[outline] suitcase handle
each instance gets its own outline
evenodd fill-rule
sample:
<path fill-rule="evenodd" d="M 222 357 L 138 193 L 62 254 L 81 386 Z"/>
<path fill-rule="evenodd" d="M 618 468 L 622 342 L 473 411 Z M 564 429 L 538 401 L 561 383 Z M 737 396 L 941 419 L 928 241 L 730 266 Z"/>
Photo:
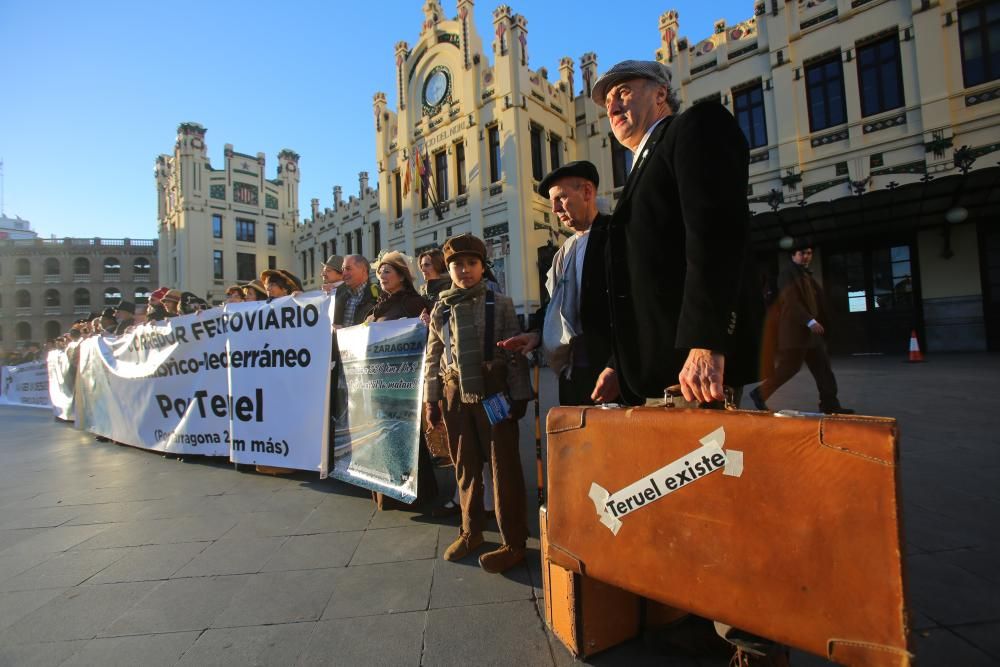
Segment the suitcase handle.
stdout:
<path fill-rule="evenodd" d="M 687 408 L 718 409 L 733 410 L 737 409 L 735 399 L 735 393 L 732 387 L 728 386 L 724 386 L 723 391 L 725 397 L 723 401 L 715 401 L 706 403 L 695 401 L 689 401 L 684 398 L 680 385 L 678 384 L 666 387 L 664 391 L 664 407 L 669 408 Z"/>

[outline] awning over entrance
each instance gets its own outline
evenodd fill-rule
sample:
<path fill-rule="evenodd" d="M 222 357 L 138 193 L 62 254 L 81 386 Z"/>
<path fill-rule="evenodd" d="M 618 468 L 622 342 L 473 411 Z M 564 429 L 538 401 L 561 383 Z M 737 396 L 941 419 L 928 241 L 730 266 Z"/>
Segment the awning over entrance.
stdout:
<path fill-rule="evenodd" d="M 851 236 L 900 232 L 946 224 L 945 213 L 954 208 L 966 208 L 968 222 L 1000 217 L 1000 167 L 995 166 L 971 171 L 966 175 L 957 174 L 940 177 L 925 175 L 921 181 L 904 185 L 887 187 L 833 200 L 810 203 L 805 199 L 804 204 L 783 206 L 775 212 L 759 213 L 751 217 L 751 231 L 753 242 L 758 249 L 777 249 L 780 239 L 788 235 L 794 238 L 809 237 L 818 245 L 834 239 L 842 240 Z"/>

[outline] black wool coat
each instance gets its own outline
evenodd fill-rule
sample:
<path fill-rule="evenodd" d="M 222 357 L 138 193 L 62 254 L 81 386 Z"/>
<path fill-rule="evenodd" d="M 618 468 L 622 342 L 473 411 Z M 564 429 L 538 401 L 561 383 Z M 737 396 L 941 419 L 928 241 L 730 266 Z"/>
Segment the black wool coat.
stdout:
<path fill-rule="evenodd" d="M 664 388 L 678 382 L 678 375 L 691 348 L 705 348 L 725 353 L 725 383 L 738 386 L 760 379 L 759 359 L 763 305 L 756 283 L 750 245 L 747 197 L 749 153 L 747 142 L 733 116 L 717 102 L 703 102 L 658 124 L 634 164 L 608 227 L 607 259 L 609 302 L 613 332 L 614 363 L 625 400 L 637 404 L 647 397 L 662 396 Z"/>
<path fill-rule="evenodd" d="M 825 297 L 822 289 L 809 272 L 793 262 L 789 260 L 780 272 L 778 281 L 780 313 L 778 335 L 778 350 L 786 350 L 808 348 L 817 345 L 820 338 L 807 327 L 809 321 L 815 319 L 828 330 L 829 320 L 826 314 Z"/>

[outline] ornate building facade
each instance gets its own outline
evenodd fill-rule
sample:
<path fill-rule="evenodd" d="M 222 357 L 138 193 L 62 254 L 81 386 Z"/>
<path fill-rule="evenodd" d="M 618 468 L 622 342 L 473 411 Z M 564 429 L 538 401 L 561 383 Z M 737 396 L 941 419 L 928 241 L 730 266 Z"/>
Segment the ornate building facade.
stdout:
<path fill-rule="evenodd" d="M 132 301 L 142 308 L 152 290 L 157 272 L 157 240 L 149 239 L 49 238 L 0 239 L 0 346 L 9 350 L 31 341 L 40 343 L 64 333 L 74 321 L 118 304 L 122 300 Z"/>
<path fill-rule="evenodd" d="M 173 155 L 161 155 L 156 159 L 155 172 L 158 202 L 159 242 L 159 284 L 190 291 L 216 302 L 222 301 L 226 285 L 255 279 L 264 269 L 292 266 L 293 238 L 298 217 L 299 155 L 287 148 L 279 153 L 276 179 L 265 178 L 265 154 L 249 155 L 235 152 L 230 144 L 225 145 L 225 163 L 222 169 L 213 169 L 208 158 L 205 140 L 206 129 L 197 123 L 181 123 L 178 128 Z"/>
<path fill-rule="evenodd" d="M 748 6 L 754 15 L 737 25 L 716 24 L 711 36 L 693 43 L 681 36 L 678 13 L 664 12 L 648 52 L 671 67 L 684 105 L 715 99 L 735 114 L 751 146 L 749 202 L 753 215 L 751 226 L 764 290 L 771 289 L 788 245 L 797 238 L 811 237 L 818 252 L 814 267 L 831 300 L 835 350 L 856 353 L 903 352 L 914 329 L 927 350 L 1000 349 L 1000 167 L 1000 0 L 940 0 L 764 0 Z M 503 4 L 493 12 L 494 34 L 484 39 L 475 31 L 472 0 L 457 0 L 457 16 L 447 18 L 437 0 L 427 0 L 418 42 L 396 44 L 394 108 L 385 93 L 376 93 L 373 100 L 378 187 L 370 190 L 362 173 L 358 196 L 343 202 L 336 187 L 333 208 L 320 211 L 318 200 L 296 236 L 295 249 L 301 271 L 314 282 L 319 261 L 328 254 L 360 252 L 372 258 L 384 247 L 415 253 L 442 243 L 449 235 L 469 231 L 486 239 L 499 280 L 522 314 L 532 313 L 542 299 L 539 271 L 563 232 L 535 187 L 545 173 L 568 160 L 589 159 L 601 173 L 600 194 L 613 203 L 624 183 L 632 158 L 612 137 L 605 111 L 590 100 L 590 89 L 599 74 L 594 53 L 581 57 L 578 89 L 573 59 L 563 58 L 552 82 L 544 68 L 530 69 L 528 21 Z"/>

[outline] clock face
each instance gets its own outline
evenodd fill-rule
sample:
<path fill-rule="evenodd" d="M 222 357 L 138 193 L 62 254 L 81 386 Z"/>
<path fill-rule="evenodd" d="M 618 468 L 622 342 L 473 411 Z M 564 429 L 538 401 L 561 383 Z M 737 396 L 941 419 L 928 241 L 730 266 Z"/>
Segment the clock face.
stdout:
<path fill-rule="evenodd" d="M 425 104 L 432 107 L 436 107 L 444 100 L 449 88 L 449 76 L 446 69 L 435 69 L 426 80 L 424 88 L 424 100 Z"/>

